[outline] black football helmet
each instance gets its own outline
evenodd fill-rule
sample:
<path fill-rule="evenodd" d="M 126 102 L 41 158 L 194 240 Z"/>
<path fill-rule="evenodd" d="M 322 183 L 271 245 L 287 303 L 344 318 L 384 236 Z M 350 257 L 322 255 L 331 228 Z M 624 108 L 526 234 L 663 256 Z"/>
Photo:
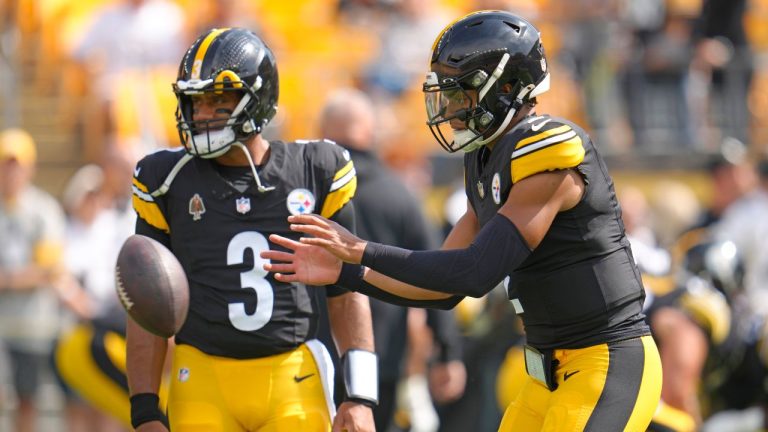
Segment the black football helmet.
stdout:
<path fill-rule="evenodd" d="M 685 273 L 702 278 L 707 281 L 729 298 L 742 291 L 745 273 L 744 263 L 736 245 L 731 241 L 715 241 L 707 240 L 692 246 L 684 255 L 682 266 Z"/>
<path fill-rule="evenodd" d="M 432 48 L 430 71 L 423 86 L 430 130 L 443 148 L 449 152 L 460 150 L 471 151 L 496 139 L 507 127 L 517 111 L 526 103 L 549 89 L 549 75 L 539 32 L 531 23 L 512 13 L 501 11 L 481 11 L 470 14 L 447 26 L 438 36 Z M 511 88 L 503 89 L 506 84 L 511 84 Z"/>
<path fill-rule="evenodd" d="M 238 28 L 211 29 L 198 38 L 186 52 L 179 67 L 178 76 L 173 88 L 178 100 L 176 115 L 178 132 L 182 143 L 190 154 L 204 158 L 214 158 L 225 154 L 233 143 L 243 141 L 255 134 L 260 133 L 276 113 L 278 96 L 278 71 L 273 53 L 259 37 L 249 30 Z M 193 117 L 192 96 L 210 92 L 220 93 L 232 91 L 243 95 L 228 119 L 195 121 Z"/>

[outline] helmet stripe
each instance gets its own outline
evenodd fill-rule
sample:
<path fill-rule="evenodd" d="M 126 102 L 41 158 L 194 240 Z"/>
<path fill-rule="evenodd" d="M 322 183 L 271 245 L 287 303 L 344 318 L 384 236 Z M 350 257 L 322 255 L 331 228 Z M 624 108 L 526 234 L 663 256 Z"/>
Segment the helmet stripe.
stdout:
<path fill-rule="evenodd" d="M 202 63 L 209 48 L 212 42 L 221 34 L 230 28 L 222 28 L 220 29 L 214 29 L 204 38 L 199 47 L 195 56 L 194 61 L 192 66 L 191 79 L 200 79 L 200 72 L 202 67 Z"/>

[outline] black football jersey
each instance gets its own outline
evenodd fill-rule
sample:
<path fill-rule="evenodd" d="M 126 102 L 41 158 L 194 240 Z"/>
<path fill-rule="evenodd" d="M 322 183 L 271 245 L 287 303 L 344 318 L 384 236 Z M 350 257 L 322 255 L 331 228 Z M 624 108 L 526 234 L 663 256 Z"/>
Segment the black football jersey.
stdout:
<path fill-rule="evenodd" d="M 512 303 L 524 322 L 528 343 L 540 349 L 577 348 L 648 334 L 642 311 L 644 292 L 625 232 L 613 184 L 605 165 L 588 135 L 576 125 L 562 119 L 544 115 L 525 118 L 497 142 L 492 151 L 485 147 L 467 154 L 464 160 L 466 193 L 481 225 L 487 223 L 506 201 L 513 184 L 536 173 L 564 169 L 575 169 L 581 174 L 586 186 L 584 197 L 573 209 L 558 213 L 541 243 L 517 269 L 510 274 L 508 290 Z"/>
<path fill-rule="evenodd" d="M 133 203 L 138 216 L 137 233 L 150 236 L 166 244 L 178 258 L 187 275 L 190 288 L 190 306 L 187 320 L 176 337 L 177 344 L 189 344 L 208 354 L 236 358 L 255 358 L 285 352 L 314 337 L 318 326 L 318 296 L 325 294 L 316 288 L 278 282 L 262 268 L 264 261 L 258 254 L 265 249 L 278 247 L 267 239 L 272 232 L 295 240 L 301 235 L 290 230 L 287 218 L 290 214 L 316 213 L 330 218 L 349 202 L 355 192 L 357 181 L 354 167 L 347 151 L 329 141 L 290 143 L 275 141 L 270 143 L 270 156 L 264 166 L 258 168 L 259 177 L 264 187 L 275 187 L 269 192 L 259 192 L 254 181 L 243 193 L 223 175 L 216 161 L 191 157 L 181 149 L 157 151 L 139 162 L 135 170 L 133 184 Z"/>

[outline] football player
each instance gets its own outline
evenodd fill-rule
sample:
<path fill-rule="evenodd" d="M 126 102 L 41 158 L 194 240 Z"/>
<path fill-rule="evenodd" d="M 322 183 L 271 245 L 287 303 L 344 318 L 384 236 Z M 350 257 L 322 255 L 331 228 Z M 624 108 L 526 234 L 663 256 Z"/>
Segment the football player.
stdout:
<path fill-rule="evenodd" d="M 729 300 L 740 288 L 739 274 L 743 274 L 736 249 L 732 242 L 714 242 L 703 240 L 688 249 L 675 270 L 668 275 L 660 276 L 643 275 L 645 288 L 653 294 L 646 303 L 645 313 L 660 352 L 663 368 L 662 402 L 653 419 L 649 431 L 691 431 L 700 429 L 703 415 L 700 394 L 714 392 L 714 382 L 729 374 L 728 370 L 742 351 L 735 333 Z"/>
<path fill-rule="evenodd" d="M 412 306 L 452 307 L 464 296 L 481 297 L 506 278 L 509 298 L 524 322 L 527 340 L 524 352 L 528 376 L 518 397 L 507 407 L 499 430 L 594 431 L 645 430 L 659 402 L 662 376 L 659 355 L 642 312 L 644 291 L 625 233 L 612 180 L 595 144 L 580 127 L 564 119 L 533 113 L 536 98 L 549 88 L 549 68 L 537 28 L 512 12 L 484 11 L 469 14 L 446 27 L 432 47 L 431 65 L 424 86 L 429 127 L 440 144 L 450 152 L 463 151 L 468 210 L 446 238 L 443 251 L 411 251 L 363 241 L 322 215 L 301 215 L 289 217 L 293 230 L 314 236 L 295 241 L 273 235 L 272 240 L 292 249 L 291 253 L 274 250 L 262 253 L 262 257 L 285 262 L 265 265 L 265 269 L 281 273 L 277 280 L 334 283 L 389 301 Z"/>
<path fill-rule="evenodd" d="M 211 29 L 195 41 L 183 57 L 173 89 L 178 99 L 177 125 L 183 148 L 155 152 L 137 163 L 133 181 L 133 204 L 138 216 L 136 232 L 156 239 L 173 251 L 186 272 L 190 287 L 190 306 L 186 322 L 176 336 L 166 419 L 158 408 L 156 396 L 167 340 L 151 335 L 130 319 L 127 326 L 127 371 L 131 400 L 132 425 L 140 431 L 156 430 L 191 431 L 280 431 L 291 430 L 324 431 L 373 431 L 372 407 L 377 401 L 376 357 L 374 353 L 368 300 L 364 296 L 335 287 L 327 287 L 329 322 L 342 359 L 347 395 L 336 416 L 331 391 L 333 369 L 324 346 L 314 338 L 318 328 L 323 291 L 276 280 L 263 269 L 259 253 L 274 247 L 267 236 L 277 233 L 297 239 L 299 234 L 290 232 L 286 217 L 315 211 L 352 229 L 354 220 L 351 202 L 356 186 L 355 169 L 346 150 L 328 141 L 293 143 L 265 140 L 261 133 L 277 111 L 278 71 L 272 51 L 253 33 L 242 28 Z"/>

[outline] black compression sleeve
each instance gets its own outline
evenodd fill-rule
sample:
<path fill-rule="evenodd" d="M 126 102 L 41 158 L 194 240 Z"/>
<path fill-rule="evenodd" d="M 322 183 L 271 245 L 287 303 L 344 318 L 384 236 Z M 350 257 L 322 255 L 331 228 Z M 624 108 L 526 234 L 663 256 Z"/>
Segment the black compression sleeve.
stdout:
<path fill-rule="evenodd" d="M 400 281 L 426 289 L 452 294 L 480 297 L 490 291 L 525 260 L 530 255 L 531 251 L 526 242 L 512 222 L 505 216 L 497 214 L 483 227 L 471 245 L 466 249 L 431 251 L 413 251 L 375 243 L 368 243 L 362 258 L 362 264 L 376 271 Z"/>
<path fill-rule="evenodd" d="M 433 308 L 434 309 L 451 309 L 457 305 L 463 298 L 463 296 L 454 296 L 441 300 L 417 300 L 401 297 L 380 289 L 373 285 L 363 280 L 363 266 L 354 264 L 344 263 L 337 284 L 349 289 L 385 302 L 405 307 Z"/>
<path fill-rule="evenodd" d="M 338 223 L 352 233 L 356 233 L 356 223 L 354 205 L 353 201 L 350 201 L 336 212 L 330 219 Z M 326 292 L 328 297 L 335 297 L 347 293 L 348 290 L 338 284 L 326 286 Z"/>

